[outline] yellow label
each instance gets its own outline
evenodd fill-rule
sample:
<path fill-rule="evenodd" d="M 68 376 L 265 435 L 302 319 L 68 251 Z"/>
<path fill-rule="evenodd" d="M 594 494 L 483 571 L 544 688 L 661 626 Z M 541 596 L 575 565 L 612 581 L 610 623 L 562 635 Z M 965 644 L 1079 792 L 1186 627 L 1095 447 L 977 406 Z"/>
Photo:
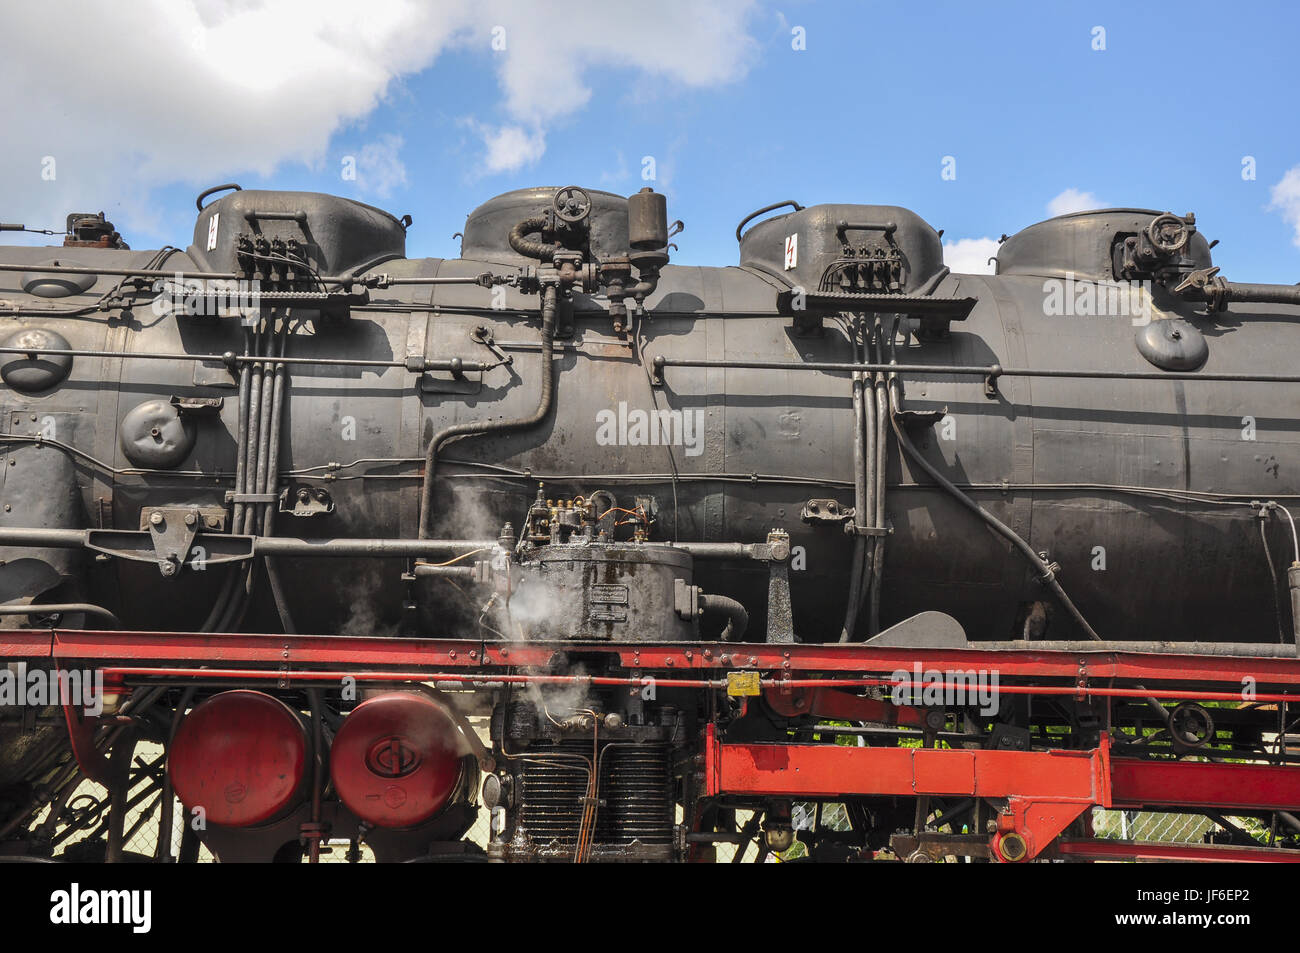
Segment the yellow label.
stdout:
<path fill-rule="evenodd" d="M 760 673 L 756 671 L 734 671 L 727 674 L 728 684 L 727 691 L 728 695 L 733 697 L 754 696 L 760 695 Z"/>

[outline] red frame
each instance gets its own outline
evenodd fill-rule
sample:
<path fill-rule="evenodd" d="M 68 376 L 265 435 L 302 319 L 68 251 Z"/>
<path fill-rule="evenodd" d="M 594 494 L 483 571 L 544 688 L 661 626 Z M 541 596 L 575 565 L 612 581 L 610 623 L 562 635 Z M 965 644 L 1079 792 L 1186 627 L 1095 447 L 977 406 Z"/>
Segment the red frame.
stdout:
<path fill-rule="evenodd" d="M 920 664 L 926 671 L 985 670 L 999 673 L 999 691 L 1027 694 L 1184 699 L 1238 699 L 1246 677 L 1274 691 L 1255 691 L 1253 701 L 1300 700 L 1300 658 L 1242 658 L 1126 652 L 1077 652 L 878 648 L 861 645 L 684 643 L 537 643 L 341 636 L 56 630 L 0 631 L 0 661 L 48 659 L 56 665 L 103 663 L 106 680 L 142 676 L 294 682 L 351 676 L 367 681 L 460 680 L 566 680 L 574 676 L 520 673 L 519 669 L 547 668 L 558 653 L 574 650 L 615 655 L 628 676 L 587 679 L 594 684 L 638 684 L 649 671 L 661 686 L 722 688 L 728 671 L 763 672 L 762 689 L 776 702 L 807 697 L 812 710 L 871 702 L 832 689 L 889 683 L 888 674 Z M 1108 735 L 1091 751 L 1017 751 L 722 743 L 713 724 L 706 726 L 705 794 L 810 799 L 863 795 L 983 797 L 1006 800 L 990 845 L 994 859 L 1031 858 L 1050 849 L 1059 856 L 1188 859 L 1297 859 L 1295 852 L 1196 845 L 1146 845 L 1090 840 L 1053 840 L 1089 807 L 1259 811 L 1300 809 L 1300 767 L 1182 761 L 1150 761 L 1111 757 Z M 896 724 L 920 724 L 920 709 L 899 707 Z M 1001 844 L 1006 837 L 1022 837 L 1024 850 L 1003 851 Z M 69 720 L 75 741 L 88 727 Z M 1142 688 L 1114 685 L 1117 680 L 1141 682 Z"/>

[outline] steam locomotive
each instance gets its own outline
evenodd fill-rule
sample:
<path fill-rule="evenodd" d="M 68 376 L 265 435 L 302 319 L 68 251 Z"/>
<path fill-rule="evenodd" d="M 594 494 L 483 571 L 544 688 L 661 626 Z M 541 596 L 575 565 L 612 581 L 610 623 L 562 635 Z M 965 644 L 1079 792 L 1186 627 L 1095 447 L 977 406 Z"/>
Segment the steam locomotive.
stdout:
<path fill-rule="evenodd" d="M 166 751 L 150 777 L 161 792 L 159 859 L 170 860 L 173 792 L 189 817 L 179 854 L 192 859 L 200 841 L 221 859 L 296 859 L 330 837 L 368 844 L 380 859 L 675 860 L 748 836 L 779 853 L 793 840 L 790 798 L 729 805 L 697 783 L 706 727 L 761 741 L 808 729 L 812 715 L 735 684 L 688 687 L 649 657 L 662 646 L 694 646 L 682 658 L 749 657 L 745 646 L 1042 649 L 1097 646 L 1293 655 L 1300 609 L 1300 555 L 1290 511 L 1300 498 L 1300 426 L 1295 412 L 1300 286 L 1240 284 L 1220 276 L 1194 216 L 1125 208 L 1073 213 L 1030 226 L 1000 243 L 994 276 L 950 273 L 939 233 L 915 213 L 895 206 L 776 203 L 742 221 L 735 267 L 671 264 L 675 233 L 663 196 L 647 188 L 628 197 L 578 187 L 522 189 L 491 199 L 467 217 L 459 260 L 406 258 L 409 220 L 351 200 L 312 193 L 244 190 L 233 184 L 204 192 L 190 247 L 133 252 L 102 214 L 71 214 L 64 246 L 0 248 L 0 454 L 0 608 L 9 636 L 53 631 L 112 634 L 96 664 L 118 663 L 101 721 L 0 709 L 0 854 L 50 854 L 54 827 L 31 822 L 47 805 L 60 822 L 87 763 L 104 757 L 109 801 L 131 797 L 130 744 L 152 739 Z M 293 684 L 226 672 L 217 661 L 240 645 L 298 646 L 307 633 L 321 652 Z M 492 667 L 471 679 L 402 677 L 378 660 L 403 646 L 436 645 L 440 664 L 458 657 Z M 910 804 L 850 803 L 858 848 L 878 847 L 912 819 Z M 180 658 L 164 646 L 202 643 L 211 674 L 133 671 L 123 660 Z M 962 714 L 970 740 L 1035 718 L 1013 700 L 991 715 Z M 107 818 L 97 856 L 122 857 L 122 819 Z M 463 839 L 483 804 L 493 829 L 485 848 Z M 1087 734 L 1081 705 L 1044 716 Z M 469 723 L 481 716 L 491 728 L 486 746 Z"/>

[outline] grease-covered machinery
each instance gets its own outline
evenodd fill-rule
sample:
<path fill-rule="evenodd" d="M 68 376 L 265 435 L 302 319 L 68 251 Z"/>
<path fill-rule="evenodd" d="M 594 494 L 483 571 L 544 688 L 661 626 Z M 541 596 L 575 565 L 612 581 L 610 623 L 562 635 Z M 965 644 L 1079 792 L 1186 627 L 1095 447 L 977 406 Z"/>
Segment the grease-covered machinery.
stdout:
<path fill-rule="evenodd" d="M 578 667 L 586 644 L 712 642 L 927 644 L 935 639 L 1210 643 L 1292 641 L 1300 563 L 1287 508 L 1297 498 L 1300 287 L 1226 282 L 1193 218 L 1128 208 L 1077 213 L 1034 225 L 1004 241 L 992 277 L 949 273 L 939 233 L 914 213 L 890 205 L 798 205 L 741 233 L 737 267 L 673 265 L 665 198 L 647 188 L 627 198 L 577 187 L 524 189 L 494 198 L 468 216 L 459 260 L 405 258 L 405 220 L 345 198 L 231 188 L 200 211 L 190 248 L 132 252 L 102 216 L 72 215 L 64 248 L 8 247 L 0 254 L 0 412 L 0 602 L 11 625 L 216 633 L 273 632 L 565 643 Z M 490 772 L 481 796 L 494 810 L 493 857 L 670 859 L 686 850 L 673 817 L 705 710 L 693 694 L 597 688 L 561 697 L 504 683 L 453 697 L 440 692 L 159 692 L 172 751 L 168 781 L 188 807 L 211 805 L 209 847 L 230 856 L 272 856 L 327 827 L 362 835 L 386 857 L 426 856 L 432 843 L 455 842 L 471 822 L 481 767 Z M 25 791 L 46 748 L 15 727 L 0 728 L 0 784 Z M 463 719 L 492 715 L 490 754 Z M 285 766 L 267 788 L 264 765 Z"/>

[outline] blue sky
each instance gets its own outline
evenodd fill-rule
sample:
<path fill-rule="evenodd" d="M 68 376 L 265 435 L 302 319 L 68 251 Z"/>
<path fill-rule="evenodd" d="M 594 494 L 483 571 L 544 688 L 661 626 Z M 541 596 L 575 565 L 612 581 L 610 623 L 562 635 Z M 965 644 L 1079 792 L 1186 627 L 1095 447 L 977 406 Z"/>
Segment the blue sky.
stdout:
<path fill-rule="evenodd" d="M 1300 70 L 1294 50 L 1300 13 L 1289 3 L 970 3 L 730 2 L 700 14 L 695 4 L 580 4 L 562 17 L 500 0 L 491 4 L 447 5 L 447 16 L 429 25 L 403 3 L 376 4 L 371 13 L 393 35 L 360 52 L 343 41 L 361 93 L 337 108 L 296 108 L 321 90 L 338 100 L 340 60 L 318 45 L 307 48 L 301 72 L 230 88 L 208 82 L 194 95 L 213 97 L 212 125 L 190 133 L 194 152 L 177 151 L 166 127 L 135 120 L 119 151 L 136 157 L 123 182 L 101 182 L 75 199 L 107 209 L 135 247 L 189 243 L 197 186 L 235 179 L 244 186 L 316 190 L 348 195 L 414 218 L 409 254 L 454 257 L 466 213 L 492 195 L 525 185 L 574 183 L 628 194 L 648 184 L 669 196 L 670 217 L 685 220 L 676 262 L 717 265 L 735 263 L 734 225 L 746 212 L 774 201 L 883 203 L 911 207 L 945 232 L 945 240 L 996 239 L 1067 207 L 1133 205 L 1195 213 L 1226 276 L 1241 281 L 1300 282 Z M 194 0 L 200 59 L 220 58 L 227 14 L 219 4 Z M 0 189 L 0 219 L 53 212 L 11 183 Z M 62 149 L 81 168 L 69 130 L 53 130 L 57 144 L 24 146 L 23 165 Z M 42 128 L 72 120 L 51 101 Z M 940 177 L 945 155 L 955 159 L 955 179 Z M 654 158 L 655 179 L 641 178 L 646 156 Z M 357 160 L 355 180 L 342 177 L 350 156 Z M 1245 157 L 1253 158 L 1255 178 L 1242 178 Z M 229 101 L 253 107 L 241 121 Z M 239 132 L 222 136 L 221 123 L 239 123 Z M 112 76 L 98 82 L 112 103 Z M 966 258 L 986 247 L 966 243 Z"/>

